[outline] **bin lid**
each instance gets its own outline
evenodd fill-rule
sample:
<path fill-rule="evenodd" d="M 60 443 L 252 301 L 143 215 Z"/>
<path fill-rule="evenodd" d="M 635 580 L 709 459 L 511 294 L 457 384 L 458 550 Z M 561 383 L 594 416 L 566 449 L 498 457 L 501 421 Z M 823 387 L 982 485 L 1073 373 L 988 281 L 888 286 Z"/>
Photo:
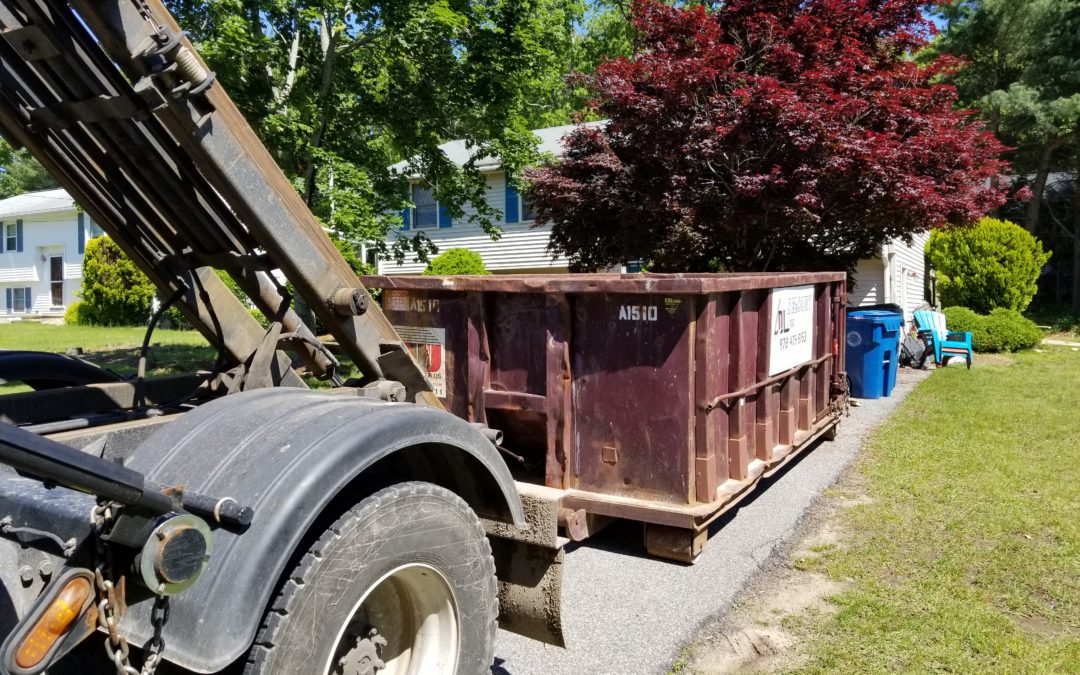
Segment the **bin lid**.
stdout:
<path fill-rule="evenodd" d="M 872 310 L 856 310 L 848 309 L 847 314 L 848 320 L 865 321 L 870 323 L 881 324 L 885 326 L 887 330 L 898 330 L 903 322 L 903 315 L 897 312 L 876 309 Z"/>

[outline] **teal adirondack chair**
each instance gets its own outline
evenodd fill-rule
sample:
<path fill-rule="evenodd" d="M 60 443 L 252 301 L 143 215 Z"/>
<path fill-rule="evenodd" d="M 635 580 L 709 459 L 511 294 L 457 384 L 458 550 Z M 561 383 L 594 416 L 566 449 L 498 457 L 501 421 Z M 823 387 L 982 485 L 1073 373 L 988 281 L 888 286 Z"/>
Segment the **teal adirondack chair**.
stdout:
<path fill-rule="evenodd" d="M 973 358 L 972 337 L 972 332 L 951 333 L 946 330 L 946 318 L 942 313 L 931 310 L 919 310 L 914 312 L 914 318 L 920 335 L 927 339 L 932 347 L 936 365 L 943 365 L 943 359 L 955 356 L 963 356 L 970 370 Z"/>

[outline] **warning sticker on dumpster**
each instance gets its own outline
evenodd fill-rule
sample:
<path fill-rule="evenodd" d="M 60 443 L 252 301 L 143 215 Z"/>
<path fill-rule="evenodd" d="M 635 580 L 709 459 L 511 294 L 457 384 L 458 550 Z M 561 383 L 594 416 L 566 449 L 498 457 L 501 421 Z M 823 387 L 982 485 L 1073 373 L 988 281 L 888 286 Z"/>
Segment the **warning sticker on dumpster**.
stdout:
<path fill-rule="evenodd" d="M 441 398 L 447 398 L 446 383 L 445 329 L 441 328 L 405 326 L 393 326 L 396 330 L 425 374 L 432 385 L 435 395 Z"/>
<path fill-rule="evenodd" d="M 814 296 L 814 286 L 801 286 L 799 287 L 776 289 L 771 292 L 771 343 L 769 357 L 769 375 L 772 376 L 811 360 L 813 356 Z"/>
<path fill-rule="evenodd" d="M 383 293 L 383 302 L 385 307 L 391 311 L 409 311 L 409 299 L 406 293 L 399 291 L 385 290 Z"/>

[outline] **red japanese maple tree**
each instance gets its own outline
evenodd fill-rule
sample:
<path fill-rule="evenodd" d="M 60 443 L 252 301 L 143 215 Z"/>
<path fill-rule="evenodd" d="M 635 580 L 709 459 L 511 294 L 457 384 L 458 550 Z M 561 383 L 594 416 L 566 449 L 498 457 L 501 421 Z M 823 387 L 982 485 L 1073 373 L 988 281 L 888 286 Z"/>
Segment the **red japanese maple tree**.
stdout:
<path fill-rule="evenodd" d="M 938 75 L 957 64 L 944 58 L 922 67 L 909 58 L 932 32 L 916 0 L 728 0 L 716 9 L 668 6 L 655 0 L 636 0 L 637 55 L 607 62 L 588 78 L 595 110 L 610 121 L 606 126 L 581 128 L 567 138 L 564 158 L 526 174 L 539 220 L 552 224 L 551 250 L 567 255 L 576 270 L 593 270 L 639 258 L 657 271 L 850 269 L 890 237 L 905 239 L 936 226 L 972 221 L 1003 201 L 1002 191 L 991 178 L 1007 167 L 998 158 L 1003 147 L 966 112 L 955 110 L 955 89 L 935 82 Z"/>

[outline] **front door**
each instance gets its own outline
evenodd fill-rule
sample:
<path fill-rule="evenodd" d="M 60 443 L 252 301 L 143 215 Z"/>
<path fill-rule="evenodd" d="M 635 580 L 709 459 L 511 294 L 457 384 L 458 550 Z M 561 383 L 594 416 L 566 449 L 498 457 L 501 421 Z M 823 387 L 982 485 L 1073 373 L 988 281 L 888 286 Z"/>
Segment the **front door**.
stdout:
<path fill-rule="evenodd" d="M 64 304 L 64 265 L 62 256 L 52 256 L 50 259 L 50 273 L 51 305 L 54 307 L 62 307 Z"/>

